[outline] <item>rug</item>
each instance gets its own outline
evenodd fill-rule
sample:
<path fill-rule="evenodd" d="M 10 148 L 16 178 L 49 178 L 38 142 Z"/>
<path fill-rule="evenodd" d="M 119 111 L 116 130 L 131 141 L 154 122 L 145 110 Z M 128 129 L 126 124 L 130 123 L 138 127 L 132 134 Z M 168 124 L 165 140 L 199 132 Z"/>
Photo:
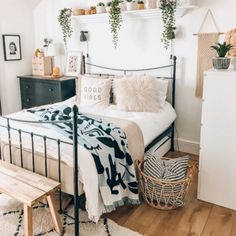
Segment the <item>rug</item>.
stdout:
<path fill-rule="evenodd" d="M 9 197 L 4 194 L 0 194 L 0 236 L 24 236 L 24 216 L 23 205 L 19 202 Z M 80 236 L 140 236 L 140 234 L 126 228 L 120 226 L 113 221 L 106 218 L 102 219 L 96 224 L 90 221 L 87 216 L 87 212 L 80 210 Z M 41 236 L 45 235 L 52 236 L 57 236 L 57 235 L 53 228 L 53 224 L 49 210 L 44 204 L 40 203 L 33 207 L 33 224 L 34 236 Z M 63 236 L 74 236 L 74 226 L 73 219 L 69 217 L 73 215 L 73 206 L 67 210 L 66 214 L 61 215 L 63 227 Z"/>

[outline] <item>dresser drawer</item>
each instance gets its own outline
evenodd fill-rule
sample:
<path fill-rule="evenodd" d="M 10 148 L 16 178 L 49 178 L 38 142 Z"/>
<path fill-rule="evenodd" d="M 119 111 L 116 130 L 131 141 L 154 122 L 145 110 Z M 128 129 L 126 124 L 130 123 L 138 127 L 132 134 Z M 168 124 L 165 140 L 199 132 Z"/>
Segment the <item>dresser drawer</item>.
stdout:
<path fill-rule="evenodd" d="M 62 101 L 58 98 L 43 97 L 37 96 L 38 97 L 32 96 L 24 96 L 26 97 L 22 97 L 22 108 L 25 109 L 36 106 L 38 106 L 50 104 L 56 103 Z"/>
<path fill-rule="evenodd" d="M 35 88 L 34 83 L 30 82 L 32 81 L 26 80 L 21 80 L 20 84 L 21 88 L 21 92 L 24 94 L 28 94 L 32 95 L 31 94 L 33 95 L 35 91 Z"/>
<path fill-rule="evenodd" d="M 38 96 L 54 98 L 60 98 L 60 85 L 56 83 L 50 83 L 42 82 L 44 83 L 36 82 L 35 81 L 34 87 L 35 85 L 35 89 L 37 89 L 37 94 Z"/>

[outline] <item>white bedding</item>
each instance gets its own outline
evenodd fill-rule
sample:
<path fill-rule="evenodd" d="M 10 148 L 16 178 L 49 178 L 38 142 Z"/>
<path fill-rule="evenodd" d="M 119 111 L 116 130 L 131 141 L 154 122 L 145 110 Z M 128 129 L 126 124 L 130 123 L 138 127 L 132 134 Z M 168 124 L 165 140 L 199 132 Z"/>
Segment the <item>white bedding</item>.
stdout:
<path fill-rule="evenodd" d="M 170 104 L 166 103 L 165 107 L 160 112 L 154 113 L 130 112 L 122 112 L 117 110 L 116 106 L 112 105 L 105 109 L 101 110 L 85 107 L 80 107 L 79 110 L 82 113 L 90 113 L 110 117 L 114 117 L 129 120 L 135 122 L 140 128 L 143 134 L 145 147 L 150 143 L 150 142 L 164 131 L 176 119 L 176 113 Z M 104 210 L 104 209 L 98 189 L 98 178 L 95 165 L 93 159 L 88 151 L 85 148 L 78 146 L 79 164 L 79 176 L 80 180 L 84 185 L 84 190 L 86 194 L 86 205 L 88 213 L 90 219 L 97 222 Z M 49 129 L 50 125 L 36 124 L 24 124 L 12 121 L 10 126 L 27 131 L 66 141 L 71 143 L 71 140 L 67 138 L 53 129 Z M 62 161 L 68 165 L 73 167 L 73 163 L 72 152 L 73 154 L 72 146 L 61 144 L 61 153 Z M 10 115 L 7 117 L 18 119 L 38 121 L 37 120 L 34 115 L 25 111 L 21 111 Z M 47 141 L 47 150 L 48 158 L 57 158 L 57 149 L 54 141 Z M 35 137 L 34 139 L 37 144 L 35 147 L 36 152 L 44 153 L 43 139 Z M 29 135 L 23 135 L 22 137 L 24 149 L 25 148 L 31 149 L 31 140 Z M 11 140 L 13 145 L 19 145 L 18 133 L 12 132 L 12 136 Z M 8 139 L 6 130 L 0 128 L 1 139 L 6 142 Z M 70 105 L 68 104 L 74 103 L 74 97 L 64 102 L 55 104 L 59 106 L 63 104 Z M 0 124 L 6 124 L 6 121 L 1 119 Z M 92 158 L 88 158 L 89 155 Z"/>

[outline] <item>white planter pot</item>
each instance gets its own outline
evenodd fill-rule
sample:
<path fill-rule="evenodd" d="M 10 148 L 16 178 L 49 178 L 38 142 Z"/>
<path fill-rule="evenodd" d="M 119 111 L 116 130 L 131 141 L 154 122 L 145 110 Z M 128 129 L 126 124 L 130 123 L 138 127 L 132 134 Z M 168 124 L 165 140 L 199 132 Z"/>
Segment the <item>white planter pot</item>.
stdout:
<path fill-rule="evenodd" d="M 137 4 L 134 2 L 126 2 L 126 7 L 127 11 L 137 10 Z"/>
<path fill-rule="evenodd" d="M 145 8 L 148 9 L 158 8 L 157 7 L 157 0 L 146 0 L 145 4 Z"/>
<path fill-rule="evenodd" d="M 106 12 L 108 12 L 109 13 L 111 9 L 112 8 L 107 6 L 106 8 Z"/>
<path fill-rule="evenodd" d="M 101 14 L 101 13 L 105 13 L 106 11 L 105 6 L 97 6 L 96 9 L 96 13 Z"/>
<path fill-rule="evenodd" d="M 196 0 L 177 0 L 177 5 L 182 6 L 196 5 Z"/>
<path fill-rule="evenodd" d="M 119 6 L 121 10 L 122 11 L 126 11 L 127 10 L 126 5 L 125 3 L 120 3 Z"/>

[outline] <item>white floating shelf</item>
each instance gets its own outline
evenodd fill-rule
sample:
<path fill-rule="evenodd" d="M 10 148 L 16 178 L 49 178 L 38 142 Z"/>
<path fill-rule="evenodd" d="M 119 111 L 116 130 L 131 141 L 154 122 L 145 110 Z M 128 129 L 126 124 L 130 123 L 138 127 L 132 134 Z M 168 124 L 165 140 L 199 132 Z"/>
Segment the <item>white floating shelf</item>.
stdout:
<path fill-rule="evenodd" d="M 161 15 L 161 10 L 158 8 L 154 8 L 156 9 L 146 9 L 142 10 L 126 11 L 122 12 L 122 17 L 123 21 L 129 20 L 148 19 L 156 18 L 160 18 L 162 14 Z M 74 16 L 71 18 L 78 20 L 80 24 L 91 23 L 97 23 L 108 22 L 109 18 L 109 14 L 107 13 L 102 13 L 100 14 L 82 15 L 78 16 Z M 182 6 L 177 8 L 176 11 L 176 17 L 181 17 L 185 15 L 186 14 L 188 10 L 193 9 L 198 7 L 194 5 L 190 5 L 188 6 Z"/>

